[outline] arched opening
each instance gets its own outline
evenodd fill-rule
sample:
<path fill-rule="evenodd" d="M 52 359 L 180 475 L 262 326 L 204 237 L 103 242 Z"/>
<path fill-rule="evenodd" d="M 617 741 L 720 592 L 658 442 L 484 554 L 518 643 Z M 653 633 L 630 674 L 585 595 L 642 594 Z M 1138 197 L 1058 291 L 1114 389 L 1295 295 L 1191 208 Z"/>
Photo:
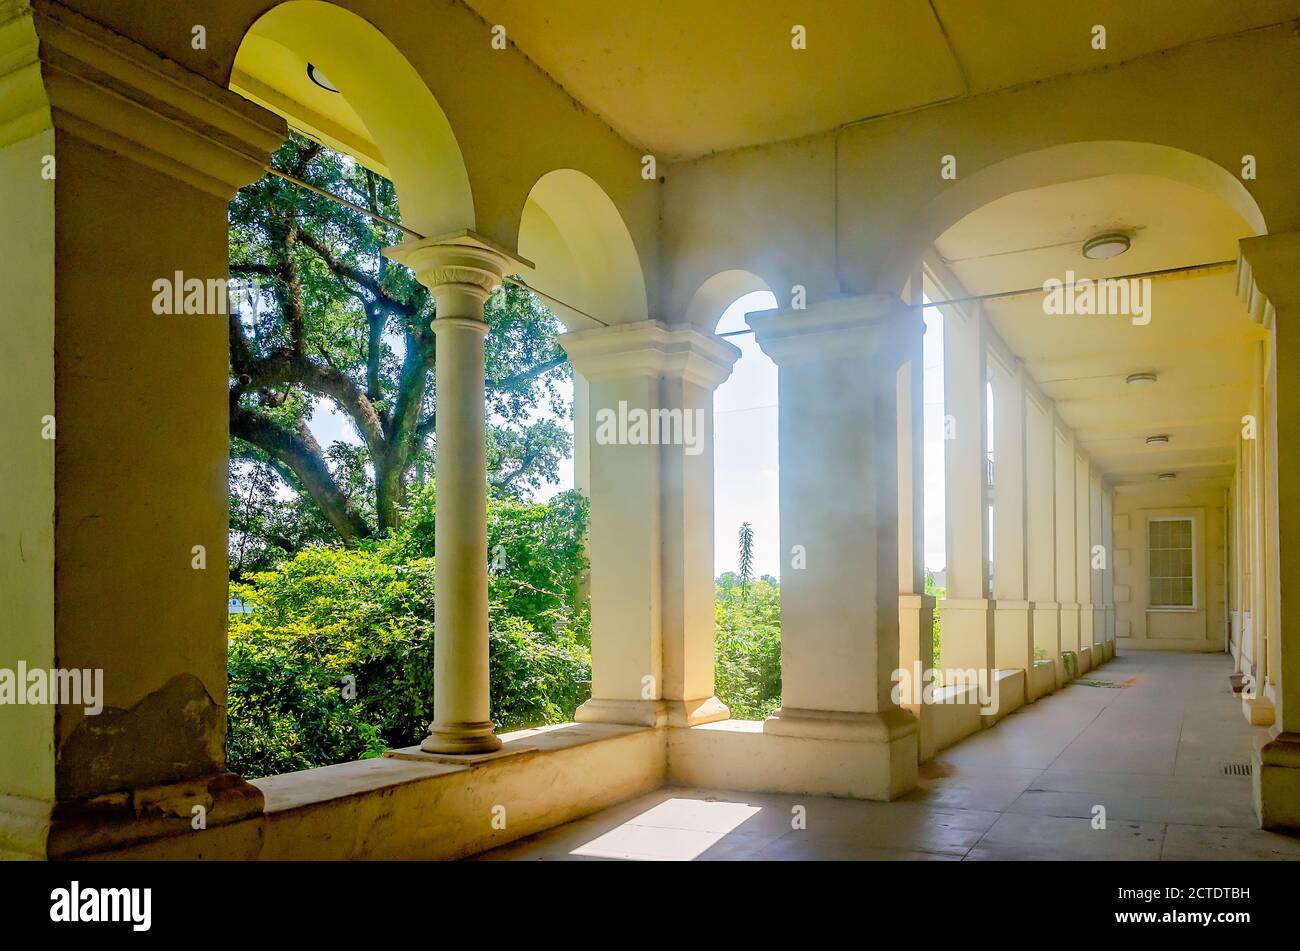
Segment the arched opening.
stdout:
<path fill-rule="evenodd" d="M 365 19 L 335 4 L 316 0 L 289 0 L 272 8 L 251 26 L 236 56 L 231 77 L 231 89 L 288 119 L 292 127 L 390 178 L 402 197 L 404 223 L 425 236 L 436 236 L 474 227 L 475 215 L 467 171 L 450 122 L 423 80 L 393 43 Z"/>
<path fill-rule="evenodd" d="M 616 206 L 601 187 L 586 174 L 572 169 L 556 169 L 541 177 L 530 191 L 520 220 L 519 253 L 536 265 L 526 276 L 531 286 L 548 295 L 548 302 L 569 330 L 581 330 L 604 324 L 625 323 L 648 318 L 645 281 L 640 261 L 630 234 Z"/>
<path fill-rule="evenodd" d="M 520 218 L 519 253 L 535 265 L 521 276 L 544 297 L 543 301 L 568 332 L 648 319 L 644 273 L 632 239 L 619 211 L 600 185 L 582 172 L 572 169 L 556 169 L 541 177 L 530 190 Z M 590 493 L 589 388 L 586 379 L 573 373 L 558 384 L 558 401 L 572 405 L 572 413 L 558 421 L 572 436 L 573 452 L 560 471 L 556 489 L 574 488 Z"/>
<path fill-rule="evenodd" d="M 733 719 L 762 720 L 780 705 L 780 557 L 777 368 L 757 344 L 745 320 L 747 314 L 776 308 L 778 302 L 764 281 L 748 271 L 727 271 L 713 277 L 700 288 L 688 308 L 687 321 L 700 329 L 712 329 L 741 351 L 729 377 L 714 393 L 714 572 L 717 580 L 718 620 L 715 646 L 716 688 L 719 698 L 731 708 Z"/>
<path fill-rule="evenodd" d="M 474 228 L 474 212 L 463 160 L 444 113 L 403 55 L 366 21 L 331 4 L 294 0 L 273 9 L 252 27 L 235 62 L 234 88 L 286 115 L 293 132 L 263 179 L 241 190 L 230 206 L 230 272 L 239 289 L 231 322 L 231 488 L 230 759 L 234 770 L 253 777 L 363 758 L 422 741 L 433 718 L 433 615 L 437 340 L 433 297 L 411 271 L 382 253 L 416 234 L 434 237 Z M 491 715 L 498 730 L 571 720 L 591 677 L 581 586 L 584 506 L 571 494 L 557 498 L 572 447 L 568 397 L 558 382 L 567 367 L 556 340 L 562 325 L 530 290 L 507 284 L 486 300 L 488 623 L 492 669 L 512 672 L 491 682 Z M 519 681 L 544 674 L 547 686 L 520 690 Z"/>

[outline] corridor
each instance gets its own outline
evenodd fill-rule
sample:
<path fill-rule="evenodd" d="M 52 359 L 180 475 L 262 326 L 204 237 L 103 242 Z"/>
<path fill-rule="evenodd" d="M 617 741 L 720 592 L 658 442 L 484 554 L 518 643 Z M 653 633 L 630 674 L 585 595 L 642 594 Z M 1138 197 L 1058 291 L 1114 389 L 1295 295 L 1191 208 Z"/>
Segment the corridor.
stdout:
<path fill-rule="evenodd" d="M 1300 860 L 1300 839 L 1260 830 L 1252 808 L 1250 776 L 1230 773 L 1235 764 L 1249 765 L 1253 743 L 1268 731 L 1245 723 L 1228 683 L 1233 661 L 1228 655 L 1144 651 L 1121 653 L 1108 664 L 945 751 L 922 767 L 922 787 L 894 803 L 666 787 L 595 815 L 491 851 L 477 858 L 516 860 L 1046 860 Z M 1105 828 L 1093 828 L 1097 807 L 1104 807 Z"/>

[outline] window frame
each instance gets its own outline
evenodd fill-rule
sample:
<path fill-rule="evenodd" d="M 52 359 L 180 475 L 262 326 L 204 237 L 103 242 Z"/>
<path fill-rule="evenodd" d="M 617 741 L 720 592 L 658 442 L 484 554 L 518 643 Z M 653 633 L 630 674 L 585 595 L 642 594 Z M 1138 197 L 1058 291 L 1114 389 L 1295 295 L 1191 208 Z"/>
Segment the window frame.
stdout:
<path fill-rule="evenodd" d="M 1146 612 L 1151 613 L 1194 613 L 1201 610 L 1200 603 L 1200 533 L 1198 513 L 1194 510 L 1147 515 L 1144 530 L 1143 542 L 1145 561 Z M 1190 526 L 1190 541 L 1191 563 L 1190 573 L 1191 589 L 1191 603 L 1187 605 L 1156 605 L 1152 603 L 1152 589 L 1151 558 L 1153 549 L 1151 545 L 1151 527 L 1154 522 L 1187 522 Z"/>

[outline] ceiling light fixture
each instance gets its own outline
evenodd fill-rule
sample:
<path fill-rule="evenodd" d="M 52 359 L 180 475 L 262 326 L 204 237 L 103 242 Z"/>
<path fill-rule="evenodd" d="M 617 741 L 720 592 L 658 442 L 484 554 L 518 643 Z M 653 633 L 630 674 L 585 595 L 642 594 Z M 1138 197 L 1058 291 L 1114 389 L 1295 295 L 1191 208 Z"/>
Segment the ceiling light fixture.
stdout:
<path fill-rule="evenodd" d="M 1125 382 L 1129 385 L 1138 386 L 1147 386 L 1155 383 L 1158 378 L 1156 373 L 1152 372 L 1140 372 L 1128 375 Z"/>
<path fill-rule="evenodd" d="M 1091 260 L 1103 260 L 1118 256 L 1129 250 L 1131 243 L 1130 236 L 1121 232 L 1108 232 L 1093 236 L 1084 242 L 1082 249 L 1083 256 Z"/>
<path fill-rule="evenodd" d="M 310 80 L 318 86 L 332 93 L 339 93 L 339 89 L 334 85 L 324 73 L 312 64 L 308 62 L 307 67 L 307 74 Z"/>
<path fill-rule="evenodd" d="M 1171 437 L 1167 434 L 1157 434 L 1148 436 L 1145 441 L 1147 445 L 1164 445 L 1169 443 Z"/>
<path fill-rule="evenodd" d="M 1168 481 L 1175 480 L 1177 476 L 1176 472 L 1164 472 L 1158 474 L 1157 479 L 1161 481 Z"/>

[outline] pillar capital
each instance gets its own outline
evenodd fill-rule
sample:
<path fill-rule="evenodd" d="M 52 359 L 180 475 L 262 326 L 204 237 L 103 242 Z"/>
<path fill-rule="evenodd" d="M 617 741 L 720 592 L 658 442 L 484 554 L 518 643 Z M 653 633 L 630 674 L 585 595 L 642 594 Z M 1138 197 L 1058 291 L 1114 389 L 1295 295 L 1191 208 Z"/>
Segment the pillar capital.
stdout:
<path fill-rule="evenodd" d="M 812 305 L 804 310 L 767 311 L 751 314 L 747 319 L 761 348 L 777 364 L 878 355 L 890 360 L 894 366 L 901 365 L 909 354 L 909 344 L 914 344 L 924 332 L 920 310 L 909 307 L 896 297 L 888 295 L 863 295 L 829 299 Z"/>
<path fill-rule="evenodd" d="M 282 118 L 58 4 L 10 4 L 0 11 L 0 78 L 13 93 L 0 106 L 0 145 L 15 142 L 52 127 L 168 175 L 227 201 L 240 187 L 259 178 L 270 156 L 285 140 L 288 128 Z"/>
<path fill-rule="evenodd" d="M 575 369 L 591 382 L 630 376 L 665 376 L 679 378 L 712 391 L 728 378 L 741 351 L 723 339 L 686 326 L 670 326 L 656 320 L 645 320 L 564 334 L 558 339 Z"/>
<path fill-rule="evenodd" d="M 1295 267 L 1300 258 L 1300 232 L 1287 232 L 1247 238 L 1239 241 L 1238 274 L 1238 295 L 1245 303 L 1253 319 L 1267 327 L 1272 325 L 1276 309 L 1300 304 L 1300 271 Z"/>
<path fill-rule="evenodd" d="M 437 318 L 456 317 L 482 320 L 482 305 L 509 272 L 533 267 L 532 263 L 485 237 L 466 229 L 439 236 L 413 239 L 381 250 L 384 256 L 411 269 L 418 280 L 434 294 L 438 307 Z"/>

